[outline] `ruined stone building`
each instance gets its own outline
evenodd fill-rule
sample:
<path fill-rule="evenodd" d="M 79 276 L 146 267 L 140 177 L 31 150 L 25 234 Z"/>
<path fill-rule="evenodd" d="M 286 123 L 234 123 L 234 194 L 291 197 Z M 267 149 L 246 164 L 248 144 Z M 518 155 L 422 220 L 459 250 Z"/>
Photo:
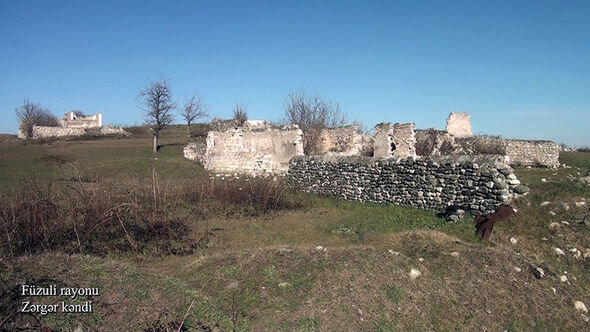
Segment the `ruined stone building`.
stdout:
<path fill-rule="evenodd" d="M 499 167 L 505 165 L 557 167 L 559 163 L 559 148 L 555 143 L 548 141 L 537 141 L 510 139 L 486 136 L 473 136 L 471 127 L 469 114 L 451 112 L 447 118 L 445 130 L 430 129 L 426 130 L 416 130 L 414 123 L 381 123 L 376 125 L 373 137 L 360 132 L 356 125 L 321 130 L 318 155 L 335 156 L 363 156 L 396 161 L 409 158 L 413 160 L 430 157 L 434 157 L 451 162 L 455 160 L 476 160 Z M 217 120 L 208 135 L 206 145 L 200 146 L 194 143 L 186 146 L 184 153 L 186 157 L 203 163 L 207 169 L 222 173 L 247 173 L 251 174 L 272 173 L 286 173 L 290 158 L 303 155 L 303 139 L 301 130 L 294 127 L 277 128 L 262 121 L 247 121 L 242 127 L 238 127 L 232 120 Z"/>
<path fill-rule="evenodd" d="M 53 137 L 65 137 L 89 135 L 101 136 L 104 135 L 123 135 L 128 136 L 131 134 L 120 128 L 116 128 L 102 125 L 102 114 L 98 113 L 91 115 L 83 115 L 75 111 L 71 111 L 64 114 L 62 118 L 58 120 L 58 126 L 33 126 L 32 135 L 33 139 Z M 19 128 L 18 135 L 19 138 L 25 139 L 26 135 Z"/>
<path fill-rule="evenodd" d="M 224 131 L 210 130 L 207 136 L 205 148 L 199 154 L 199 147 L 195 144 L 193 148 L 185 149 L 185 155 L 194 160 L 200 160 L 206 169 L 220 173 L 245 173 L 254 175 L 271 174 L 281 174 L 287 171 L 290 159 L 296 156 L 303 155 L 303 139 L 302 132 L 297 126 L 275 127 L 255 120 L 242 127 L 230 127 Z"/>

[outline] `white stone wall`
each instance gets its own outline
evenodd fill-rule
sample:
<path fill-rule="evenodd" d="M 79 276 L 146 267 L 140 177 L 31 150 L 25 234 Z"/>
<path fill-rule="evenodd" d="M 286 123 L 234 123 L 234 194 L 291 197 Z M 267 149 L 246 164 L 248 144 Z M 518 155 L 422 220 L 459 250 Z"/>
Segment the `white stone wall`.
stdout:
<path fill-rule="evenodd" d="M 393 124 L 389 123 L 382 123 L 375 126 L 374 147 L 374 156 L 380 158 L 393 158 L 397 159 L 410 157 L 415 159 L 416 155 L 415 144 L 416 144 L 415 131 L 415 123 L 406 123 L 402 124 L 398 123 Z"/>
<path fill-rule="evenodd" d="M 207 145 L 204 160 L 205 169 L 220 173 L 244 173 L 253 175 L 270 174 L 282 174 L 288 170 L 289 160 L 295 156 L 303 155 L 303 146 L 302 131 L 296 127 L 289 128 L 271 128 L 264 130 L 248 130 L 244 128 L 235 128 L 224 131 L 209 131 L 207 138 Z"/>
<path fill-rule="evenodd" d="M 470 113 L 451 112 L 447 119 L 446 127 L 446 131 L 450 134 L 454 135 L 456 137 L 468 137 L 472 136 L 472 131 L 470 121 Z"/>

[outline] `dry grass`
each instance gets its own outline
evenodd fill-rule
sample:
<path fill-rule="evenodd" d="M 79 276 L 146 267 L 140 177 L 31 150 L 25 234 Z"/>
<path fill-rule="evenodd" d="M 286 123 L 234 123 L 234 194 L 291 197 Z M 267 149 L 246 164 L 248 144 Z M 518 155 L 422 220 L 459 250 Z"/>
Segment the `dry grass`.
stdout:
<path fill-rule="evenodd" d="M 71 223 L 67 221 L 69 242 L 51 248 L 42 236 L 37 240 L 49 249 L 29 255 L 0 256 L 0 323 L 13 313 L 23 297 L 13 296 L 19 283 L 56 284 L 74 287 L 99 287 L 102 295 L 92 298 L 96 310 L 91 314 L 36 316 L 43 325 L 58 330 L 71 330 L 80 324 L 88 330 L 176 330 L 181 326 L 187 330 L 382 330 L 585 330 L 589 326 L 572 306 L 576 299 L 590 305 L 589 259 L 576 259 L 567 248 L 590 249 L 587 226 L 571 223 L 551 232 L 546 226 L 552 221 L 566 221 L 584 210 L 572 203 L 590 198 L 588 189 L 575 185 L 567 177 L 587 171 L 588 160 L 583 153 L 562 154 L 567 163 L 582 169 L 517 169 L 518 177 L 532 189 L 529 195 L 516 203 L 521 213 L 497 225 L 489 243 L 479 243 L 469 220 L 448 225 L 431 213 L 407 207 L 345 202 L 332 199 L 293 195 L 282 189 L 280 181 L 263 182 L 210 178 L 201 168 L 181 159 L 182 139 L 169 137 L 155 160 L 149 152 L 149 139 L 133 139 L 57 143 L 14 148 L 14 141 L 0 144 L 0 168 L 6 177 L 18 174 L 16 167 L 35 172 L 39 179 L 54 179 L 54 186 L 25 189 L 20 181 L 0 177 L 1 182 L 11 184 L 15 194 L 2 197 L 5 202 L 27 202 L 23 214 L 50 221 L 56 212 L 69 221 L 72 211 L 65 196 L 80 197 L 69 185 L 97 194 L 87 216 L 95 216 L 138 195 L 143 215 L 161 211 L 166 220 L 183 220 L 190 229 L 182 233 L 195 240 L 207 235 L 207 243 L 187 255 L 170 255 L 165 251 L 150 250 L 136 255 L 135 250 L 119 251 L 108 245 L 106 254 L 80 254 Z M 14 330 L 25 316 L 17 315 L 0 324 L 0 329 Z M 547 277 L 536 280 L 529 266 L 545 264 Z M 88 168 L 79 182 L 68 163 L 79 163 Z M 152 164 L 157 168 L 157 209 L 153 208 Z M 128 242 L 120 225 L 113 222 L 111 229 L 119 231 L 113 241 Z M 550 215 L 560 201 L 573 207 Z M 416 267 L 423 275 L 414 281 L 407 274 Z M 568 255 L 556 256 L 553 247 L 561 247 Z M 553 202 L 548 207 L 538 208 L 543 199 Z M 567 271 L 568 283 L 558 280 Z M 157 248 L 149 240 L 145 248 Z M 511 236 L 518 240 L 517 245 L 510 242 Z M 34 301 L 55 301 L 52 297 Z M 156 235 L 153 241 L 166 239 Z"/>

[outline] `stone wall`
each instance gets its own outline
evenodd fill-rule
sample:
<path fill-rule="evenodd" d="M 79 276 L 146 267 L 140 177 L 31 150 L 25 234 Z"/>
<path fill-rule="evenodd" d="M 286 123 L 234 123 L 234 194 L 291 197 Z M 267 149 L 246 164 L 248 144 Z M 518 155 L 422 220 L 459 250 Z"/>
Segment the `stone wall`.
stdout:
<path fill-rule="evenodd" d="M 357 125 L 352 125 L 348 126 L 336 128 L 324 129 L 320 132 L 319 154 L 350 156 L 368 154 L 371 149 L 372 151 L 372 138 L 368 135 L 361 133 Z"/>
<path fill-rule="evenodd" d="M 303 146 L 302 131 L 296 126 L 280 128 L 268 128 L 264 130 L 250 130 L 241 127 L 230 129 L 226 131 L 212 131 L 208 132 L 204 164 L 205 168 L 214 172 L 223 173 L 243 173 L 255 175 L 274 173 L 285 173 L 288 168 L 290 159 L 295 156 L 303 155 Z"/>
<path fill-rule="evenodd" d="M 397 123 L 393 124 L 389 123 L 382 123 L 375 126 L 374 145 L 374 156 L 380 158 L 393 158 L 397 159 L 410 157 L 415 158 L 416 156 L 415 146 L 416 140 L 414 131 L 415 127 L 415 123 L 407 123 L 403 124 Z"/>
<path fill-rule="evenodd" d="M 206 159 L 205 160 L 206 154 L 206 144 L 201 142 L 197 142 L 193 143 L 189 143 L 184 147 L 183 152 L 184 157 L 188 159 L 196 162 L 202 164 L 204 164 Z"/>
<path fill-rule="evenodd" d="M 117 135 L 130 136 L 131 134 L 120 127 L 118 128 L 107 126 L 100 128 L 92 128 L 80 127 L 76 128 L 64 127 L 34 126 L 33 126 L 33 139 L 56 137 L 69 137 L 89 135 L 90 136 L 104 136 Z"/>
<path fill-rule="evenodd" d="M 513 166 L 555 167 L 559 166 L 559 146 L 555 143 L 550 141 L 536 140 L 529 140 L 509 139 L 490 137 L 472 137 L 474 144 L 482 146 L 490 145 L 492 146 L 496 145 L 501 147 Z"/>
<path fill-rule="evenodd" d="M 431 210 L 442 211 L 449 206 L 456 206 L 474 214 L 489 213 L 499 205 L 509 201 L 518 194 L 526 193 L 529 189 L 520 184 L 510 167 L 502 166 L 481 165 L 467 161 L 462 163 L 448 162 L 440 163 L 430 159 L 414 160 L 410 158 L 398 160 L 367 157 L 302 156 L 291 159 L 288 176 L 290 186 L 303 191 L 317 194 L 333 196 L 348 200 L 379 203 L 390 203 L 413 206 Z"/>
<path fill-rule="evenodd" d="M 448 133 L 457 137 L 468 137 L 472 136 L 472 131 L 470 121 L 470 114 L 468 113 L 451 112 L 447 118 L 446 129 Z"/>

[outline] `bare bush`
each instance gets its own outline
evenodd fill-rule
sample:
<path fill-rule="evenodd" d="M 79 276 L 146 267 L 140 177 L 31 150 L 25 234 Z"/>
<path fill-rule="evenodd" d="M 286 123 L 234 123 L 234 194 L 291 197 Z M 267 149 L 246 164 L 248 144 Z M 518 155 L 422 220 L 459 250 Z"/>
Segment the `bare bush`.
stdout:
<path fill-rule="evenodd" d="M 146 120 L 152 129 L 153 139 L 153 152 L 157 154 L 158 146 L 158 140 L 160 132 L 164 127 L 172 123 L 174 119 L 172 112 L 177 106 L 176 102 L 173 101 L 173 94 L 167 79 L 161 78 L 157 81 L 153 81 L 148 84 L 148 86 L 140 90 L 138 97 L 140 104 L 139 108 L 145 112 Z"/>
<path fill-rule="evenodd" d="M 187 125 L 187 136 L 191 137 L 190 136 L 190 127 L 193 122 L 198 119 L 205 118 L 209 116 L 205 105 L 202 98 L 196 94 L 185 100 L 181 113 L 182 118 L 186 121 Z"/>
<path fill-rule="evenodd" d="M 58 126 L 58 118 L 47 109 L 43 108 L 40 104 L 33 103 L 27 99 L 25 99 L 23 105 L 15 110 L 16 115 L 19 122 L 19 128 L 26 138 L 33 138 L 33 126 Z"/>
<path fill-rule="evenodd" d="M 332 128 L 344 126 L 347 122 L 347 118 L 342 112 L 338 103 L 334 103 L 317 94 L 313 95 L 307 95 L 303 89 L 298 91 L 291 91 L 284 103 L 285 111 L 283 122 L 289 124 L 296 124 L 303 132 L 303 142 L 304 152 L 306 155 L 315 154 L 320 152 L 321 130 L 328 128 Z"/>
<path fill-rule="evenodd" d="M 233 119 L 235 122 L 237 126 L 243 126 L 248 119 L 247 111 L 247 107 L 245 104 L 237 103 L 236 103 L 233 109 Z"/>

